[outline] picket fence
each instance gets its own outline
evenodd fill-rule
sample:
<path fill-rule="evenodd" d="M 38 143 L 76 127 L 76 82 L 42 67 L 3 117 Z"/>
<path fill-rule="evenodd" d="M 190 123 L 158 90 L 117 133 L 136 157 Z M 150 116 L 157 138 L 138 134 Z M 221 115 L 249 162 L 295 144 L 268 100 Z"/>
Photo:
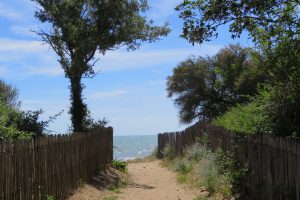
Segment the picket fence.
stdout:
<path fill-rule="evenodd" d="M 246 185 L 245 191 L 244 191 L 249 199 L 266 200 L 300 200 L 300 143 L 294 140 L 261 135 L 242 137 L 225 130 L 222 128 L 213 126 L 204 122 L 199 122 L 194 125 L 181 132 L 158 134 L 158 157 L 163 159 L 163 149 L 168 144 L 172 145 L 175 149 L 177 155 L 182 154 L 185 148 L 195 142 L 199 138 L 207 138 L 212 149 L 216 151 L 219 147 L 224 150 L 233 152 L 236 158 L 242 166 L 246 167 L 249 171 L 244 184 Z"/>
<path fill-rule="evenodd" d="M 62 200 L 66 199 L 83 181 L 93 176 L 101 169 L 111 162 L 113 158 L 113 129 L 109 128 L 99 133 L 77 133 L 66 135 L 45 136 L 29 141 L 0 142 L 0 200 L 45 200 L 49 199 Z"/>

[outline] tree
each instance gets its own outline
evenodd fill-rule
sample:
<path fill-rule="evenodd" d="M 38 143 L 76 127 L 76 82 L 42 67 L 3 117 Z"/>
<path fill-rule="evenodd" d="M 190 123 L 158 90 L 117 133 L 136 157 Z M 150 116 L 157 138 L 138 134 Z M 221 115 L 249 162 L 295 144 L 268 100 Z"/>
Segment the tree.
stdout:
<path fill-rule="evenodd" d="M 31 133 L 25 132 L 18 130 L 16 123 L 20 118 L 20 114 L 16 109 L 12 107 L 7 105 L 0 101 L 0 141 L 3 140 L 25 139 L 31 138 Z"/>
<path fill-rule="evenodd" d="M 22 111 L 4 103 L 0 101 L 0 141 L 3 140 L 29 139 L 33 137 L 37 137 L 41 136 L 45 133 L 46 129 L 49 125 L 59 114 L 52 117 L 50 117 L 48 121 L 42 121 L 39 119 L 42 112 L 41 110 L 37 111 Z"/>
<path fill-rule="evenodd" d="M 1 80 L 0 81 L 0 101 L 1 101 L 6 105 L 8 105 L 14 107 L 18 107 L 20 106 L 20 102 L 18 100 L 18 90 L 14 87 L 13 86 L 8 84 Z"/>
<path fill-rule="evenodd" d="M 172 97 L 176 96 L 175 103 L 179 108 L 179 114 L 181 122 L 185 123 L 189 123 L 196 119 L 211 119 L 227 111 L 231 107 L 239 103 L 248 102 L 251 98 L 251 97 L 256 95 L 258 82 L 264 82 L 264 77 L 260 67 L 258 67 L 257 54 L 253 53 L 250 49 L 244 48 L 238 45 L 231 45 L 228 47 L 221 49 L 217 55 L 212 57 L 199 57 L 198 59 L 190 58 L 178 65 L 173 71 L 173 75 L 168 78 L 167 86 L 168 96 Z"/>
<path fill-rule="evenodd" d="M 180 16 L 184 21 L 184 25 L 182 37 L 186 38 L 190 43 L 202 43 L 218 36 L 218 28 L 224 25 L 228 25 L 233 38 L 240 37 L 243 31 L 247 31 L 253 40 L 263 59 L 262 65 L 265 69 L 266 83 L 261 86 L 259 92 L 258 99 L 266 99 L 258 103 L 264 108 L 260 114 L 268 117 L 268 122 L 271 126 L 274 135 L 300 137 L 300 67 L 299 63 L 300 51 L 300 19 L 299 10 L 300 2 L 297 0 L 273 0 L 265 1 L 255 0 L 251 1 L 231 0 L 184 0 L 176 9 L 180 12 Z M 247 104 L 245 108 L 247 111 Z"/>
<path fill-rule="evenodd" d="M 209 41 L 214 37 L 218 37 L 218 28 L 223 25 L 229 25 L 229 30 L 232 34 L 233 39 L 240 36 L 243 31 L 247 30 L 255 42 L 257 42 L 263 38 L 269 40 L 271 46 L 283 36 L 287 36 L 291 38 L 299 37 L 300 31 L 300 16 L 298 12 L 300 2 L 297 0 L 270 0 L 266 1 L 256 0 L 247 1 L 239 0 L 183 0 L 183 2 L 175 8 L 180 12 L 179 17 L 184 20 L 184 25 L 182 37 L 186 38 L 189 42 L 196 43 L 202 43 L 205 41 Z"/>
<path fill-rule="evenodd" d="M 95 74 L 93 67 L 95 63 L 96 53 L 104 54 L 110 50 L 114 50 L 122 46 L 127 46 L 129 50 L 136 50 L 144 41 L 152 42 L 156 41 L 162 36 L 166 36 L 169 31 L 167 25 L 160 27 L 154 26 L 152 21 L 148 22 L 142 14 L 147 11 L 148 8 L 146 0 L 116 0 L 112 1 L 102 0 L 32 0 L 39 5 L 39 9 L 35 15 L 38 19 L 44 23 L 48 23 L 52 26 L 49 31 L 41 30 L 39 34 L 45 42 L 49 44 L 59 57 L 59 61 L 65 73 L 65 76 L 70 80 L 71 100 L 71 106 L 70 110 L 72 125 L 75 132 L 79 132 L 84 130 L 84 119 L 87 114 L 87 105 L 83 102 L 82 91 L 83 89 L 82 78 L 93 77 Z"/>

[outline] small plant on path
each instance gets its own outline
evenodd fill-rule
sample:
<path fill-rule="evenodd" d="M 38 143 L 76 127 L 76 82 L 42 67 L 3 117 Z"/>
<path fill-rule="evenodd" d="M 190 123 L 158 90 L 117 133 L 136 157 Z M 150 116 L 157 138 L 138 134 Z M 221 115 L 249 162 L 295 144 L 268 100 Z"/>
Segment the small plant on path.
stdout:
<path fill-rule="evenodd" d="M 127 172 L 128 168 L 128 163 L 124 161 L 117 160 L 113 160 L 112 163 L 113 168 L 117 169 L 118 170 L 123 172 Z"/>

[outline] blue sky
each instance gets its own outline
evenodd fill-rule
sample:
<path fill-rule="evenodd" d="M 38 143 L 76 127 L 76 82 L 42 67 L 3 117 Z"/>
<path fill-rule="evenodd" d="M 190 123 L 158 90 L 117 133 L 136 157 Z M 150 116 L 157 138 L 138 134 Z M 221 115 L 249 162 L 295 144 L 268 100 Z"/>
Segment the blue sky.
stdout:
<path fill-rule="evenodd" d="M 166 77 L 172 74 L 172 69 L 180 62 L 193 55 L 198 56 L 214 55 L 221 48 L 231 43 L 240 43 L 247 47 L 251 42 L 246 39 L 231 41 L 230 35 L 225 27 L 221 29 L 219 38 L 211 42 L 193 46 L 179 36 L 181 32 L 183 23 L 178 17 L 178 13 L 173 9 L 181 0 L 150 0 L 149 4 L 151 8 L 147 16 L 155 21 L 157 25 L 162 25 L 165 21 L 169 21 L 172 31 L 168 36 L 157 42 L 150 44 L 144 43 L 138 51 L 128 52 L 124 49 L 108 52 L 104 56 L 100 56 L 94 69 L 100 73 L 93 79 L 84 80 L 85 87 L 84 96 L 94 118 L 107 118 L 114 129 L 115 135 L 132 135 L 155 134 L 162 132 L 182 130 L 185 126 L 179 124 L 177 109 L 171 99 L 167 98 L 166 85 Z M 70 121 L 68 113 L 69 101 L 69 83 L 60 67 L 56 56 L 48 46 L 42 43 L 40 38 L 30 30 L 37 30 L 44 27 L 34 16 L 35 4 L 29 0 L 0 0 L 0 78 L 16 86 L 19 90 L 19 98 L 22 102 L 22 109 L 33 110 L 44 109 L 43 120 L 55 114 L 64 109 L 66 111 L 49 128 L 58 133 L 65 133 L 70 125 Z"/>

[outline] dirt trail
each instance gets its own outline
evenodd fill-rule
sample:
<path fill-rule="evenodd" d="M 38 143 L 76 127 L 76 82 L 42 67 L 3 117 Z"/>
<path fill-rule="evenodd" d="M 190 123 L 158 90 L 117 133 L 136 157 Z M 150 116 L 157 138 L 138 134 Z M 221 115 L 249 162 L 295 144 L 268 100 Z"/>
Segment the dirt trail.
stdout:
<path fill-rule="evenodd" d="M 72 200 L 137 200 L 193 200 L 196 196 L 195 192 L 189 190 L 176 182 L 176 175 L 160 165 L 161 161 L 157 160 L 153 161 L 132 163 L 129 163 L 129 171 L 130 180 L 127 187 L 121 189 L 116 192 L 107 190 L 102 190 L 92 185 L 86 185 L 76 192 L 74 196 L 69 199 Z"/>

